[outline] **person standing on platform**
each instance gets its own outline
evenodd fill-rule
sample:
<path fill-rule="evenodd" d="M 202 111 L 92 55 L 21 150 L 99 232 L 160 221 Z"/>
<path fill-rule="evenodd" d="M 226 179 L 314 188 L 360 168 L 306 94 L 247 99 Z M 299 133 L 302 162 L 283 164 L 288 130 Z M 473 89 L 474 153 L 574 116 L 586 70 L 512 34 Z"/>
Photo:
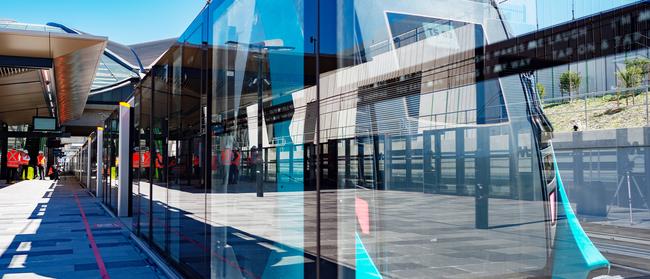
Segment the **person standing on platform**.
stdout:
<path fill-rule="evenodd" d="M 150 174 L 149 171 L 151 164 L 151 154 L 150 150 L 146 150 L 143 154 L 143 160 L 142 158 L 141 168 L 145 169 L 144 170 L 144 178 L 148 179 L 146 180 L 151 180 Z"/>
<path fill-rule="evenodd" d="M 232 184 L 238 184 L 239 178 L 239 170 L 241 162 L 241 154 L 239 148 L 235 148 L 232 162 L 233 170 Z"/>
<path fill-rule="evenodd" d="M 22 169 L 19 175 L 24 180 L 29 180 L 29 167 L 30 159 L 31 159 L 29 155 L 28 150 L 25 149 L 24 148 L 23 153 L 21 156 L 21 163 Z"/>
<path fill-rule="evenodd" d="M 138 178 L 141 174 L 141 170 L 140 168 L 141 166 L 140 153 L 136 146 L 133 148 L 132 159 L 132 167 L 134 175 L 137 174 L 138 174 Z"/>
<path fill-rule="evenodd" d="M 164 168 L 164 164 L 162 154 L 157 148 L 156 151 L 156 156 L 155 163 L 156 171 L 160 180 L 163 181 L 164 181 L 166 176 L 165 177 Z"/>
<path fill-rule="evenodd" d="M 7 152 L 7 169 L 8 167 L 7 181 L 6 179 L 7 184 L 12 183 L 17 179 L 17 169 L 19 168 L 20 164 L 20 152 L 19 152 L 14 148 L 13 148 Z"/>
<path fill-rule="evenodd" d="M 16 177 L 17 175 L 17 181 L 21 181 L 22 179 L 22 171 L 23 167 L 22 162 L 22 157 L 24 157 L 24 152 L 22 149 L 18 149 L 17 151 L 19 155 L 17 172 Z"/>
<path fill-rule="evenodd" d="M 200 159 L 198 155 L 197 154 L 193 154 L 192 159 L 192 164 L 193 176 L 196 177 L 201 177 L 200 164 Z"/>
<path fill-rule="evenodd" d="M 49 171 L 48 170 L 48 175 L 49 175 L 51 180 L 55 181 L 59 180 L 59 167 L 60 166 L 52 164 L 54 165 L 51 165 Z"/>
<path fill-rule="evenodd" d="M 44 168 L 46 164 L 46 159 L 43 151 L 39 151 L 39 153 L 37 157 L 37 161 L 38 173 L 40 180 L 44 180 Z"/>
<path fill-rule="evenodd" d="M 227 186 L 227 183 L 231 183 L 232 177 L 231 175 L 233 171 L 231 167 L 233 158 L 232 149 L 229 147 L 225 147 L 221 152 L 221 161 L 223 177 L 223 184 Z"/>
<path fill-rule="evenodd" d="M 256 146 L 252 146 L 248 156 L 247 163 L 250 169 L 250 178 L 249 176 L 250 181 L 256 181 L 257 172 L 262 170 L 258 169 L 259 157 L 258 159 L 259 153 L 259 152 Z"/>

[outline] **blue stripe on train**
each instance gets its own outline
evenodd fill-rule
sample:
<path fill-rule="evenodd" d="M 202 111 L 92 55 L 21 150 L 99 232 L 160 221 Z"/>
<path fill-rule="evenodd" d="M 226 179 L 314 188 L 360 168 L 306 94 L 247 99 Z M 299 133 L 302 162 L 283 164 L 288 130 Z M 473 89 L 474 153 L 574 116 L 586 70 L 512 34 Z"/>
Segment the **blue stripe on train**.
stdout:
<path fill-rule="evenodd" d="M 559 198 L 558 211 L 558 217 L 554 242 L 554 250 L 553 269 L 552 274 L 553 278 L 587 278 L 590 271 L 602 268 L 609 268 L 609 262 L 599 251 L 591 241 L 582 228 L 570 204 L 564 188 L 556 162 L 554 157 L 554 162 L 556 174 L 558 198 Z"/>

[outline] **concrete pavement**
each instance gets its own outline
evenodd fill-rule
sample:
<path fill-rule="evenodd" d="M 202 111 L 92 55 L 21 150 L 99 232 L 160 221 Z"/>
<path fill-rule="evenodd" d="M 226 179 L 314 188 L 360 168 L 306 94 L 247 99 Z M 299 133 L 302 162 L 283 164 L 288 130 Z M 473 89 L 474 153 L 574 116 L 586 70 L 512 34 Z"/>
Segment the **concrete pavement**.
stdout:
<path fill-rule="evenodd" d="M 128 230 L 116 219 L 107 214 L 96 199 L 91 197 L 75 180 L 57 182 L 33 180 L 20 182 L 12 185 L 0 187 L 0 278 L 162 278 L 146 256 L 130 239 Z"/>

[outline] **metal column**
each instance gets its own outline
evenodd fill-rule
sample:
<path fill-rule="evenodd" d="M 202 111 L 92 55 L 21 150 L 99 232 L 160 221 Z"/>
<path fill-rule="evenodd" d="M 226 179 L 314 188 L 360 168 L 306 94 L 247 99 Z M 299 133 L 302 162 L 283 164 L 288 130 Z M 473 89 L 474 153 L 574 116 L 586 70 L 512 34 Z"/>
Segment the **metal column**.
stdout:
<path fill-rule="evenodd" d="M 96 184 L 96 194 L 101 201 L 104 197 L 103 176 L 103 135 L 104 131 L 103 127 L 97 127 L 96 137 L 97 147 L 97 155 Z M 93 148 L 89 148 L 90 151 Z M 90 188 L 90 184 L 88 187 Z"/>
<path fill-rule="evenodd" d="M 92 155 L 92 141 L 93 141 L 92 137 L 88 137 L 88 143 L 87 148 L 88 150 L 86 168 L 86 184 L 85 182 L 86 187 L 90 188 L 91 173 Z M 52 163 L 47 164 L 52 166 Z M 50 162 L 54 162 L 53 160 Z"/>
<path fill-rule="evenodd" d="M 130 193 L 129 189 L 130 183 L 129 177 L 130 173 L 130 153 L 129 149 L 130 143 L 130 138 L 131 108 L 129 104 L 121 101 L 119 108 L 119 129 L 118 164 L 118 197 L 117 208 L 119 217 L 128 217 L 129 213 L 129 197 Z M 152 161 L 152 167 L 154 165 Z"/>
<path fill-rule="evenodd" d="M 7 177 L 7 169 L 6 165 L 7 161 L 8 143 L 8 126 L 5 124 L 0 122 L 0 153 L 2 157 L 1 156 L 0 162 L 1 160 L 0 173 L 0 179 L 6 179 Z"/>

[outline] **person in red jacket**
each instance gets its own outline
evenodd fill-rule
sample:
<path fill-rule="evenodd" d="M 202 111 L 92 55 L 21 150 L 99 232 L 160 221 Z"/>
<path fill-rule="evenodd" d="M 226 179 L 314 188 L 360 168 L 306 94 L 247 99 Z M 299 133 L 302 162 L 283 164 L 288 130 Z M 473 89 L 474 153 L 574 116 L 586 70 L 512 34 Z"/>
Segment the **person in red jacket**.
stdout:
<path fill-rule="evenodd" d="M 40 180 L 44 180 L 44 168 L 46 164 L 46 159 L 43 151 L 39 151 L 39 153 L 37 157 L 37 161 L 38 173 Z"/>
<path fill-rule="evenodd" d="M 20 153 L 14 148 L 13 148 L 7 152 L 7 164 L 8 172 L 6 181 L 8 184 L 14 182 L 17 178 L 17 169 L 19 168 L 21 157 Z"/>

